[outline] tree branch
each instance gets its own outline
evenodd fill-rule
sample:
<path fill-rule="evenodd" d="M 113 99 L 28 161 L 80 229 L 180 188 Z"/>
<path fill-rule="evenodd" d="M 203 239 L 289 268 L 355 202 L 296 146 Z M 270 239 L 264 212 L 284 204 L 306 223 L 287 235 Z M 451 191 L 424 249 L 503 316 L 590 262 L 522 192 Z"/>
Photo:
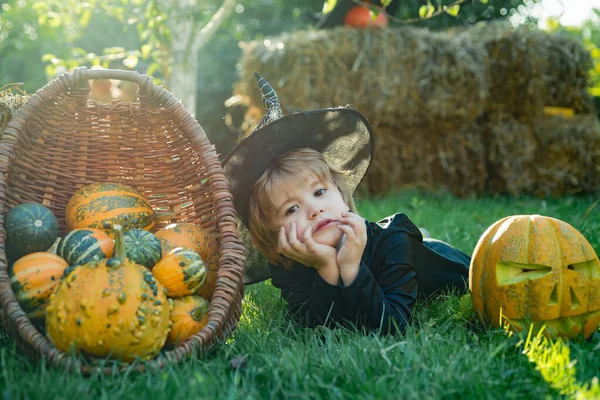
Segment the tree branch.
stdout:
<path fill-rule="evenodd" d="M 194 53 L 198 52 L 209 40 L 216 32 L 222 23 L 231 13 L 234 9 L 237 0 L 224 0 L 223 4 L 211 18 L 209 22 L 196 34 L 193 40 L 192 51 Z"/>

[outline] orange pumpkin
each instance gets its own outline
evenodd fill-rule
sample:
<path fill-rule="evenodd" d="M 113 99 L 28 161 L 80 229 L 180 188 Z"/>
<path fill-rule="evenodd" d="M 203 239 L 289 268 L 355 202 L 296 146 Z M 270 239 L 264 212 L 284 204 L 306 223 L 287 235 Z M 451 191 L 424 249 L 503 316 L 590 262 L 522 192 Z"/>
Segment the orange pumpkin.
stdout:
<path fill-rule="evenodd" d="M 208 312 L 209 304 L 207 300 L 199 296 L 186 296 L 169 300 L 172 304 L 172 309 L 170 315 L 170 319 L 172 324 L 168 339 L 170 343 L 176 345 L 199 332 L 208 322 Z"/>
<path fill-rule="evenodd" d="M 192 223 L 175 223 L 157 231 L 155 235 L 161 242 L 162 254 L 166 255 L 179 248 L 189 249 L 199 254 L 203 261 L 207 271 L 207 277 L 205 282 L 197 294 L 209 300 L 211 299 L 216 283 L 219 266 L 219 246 L 216 238 L 205 230 Z"/>
<path fill-rule="evenodd" d="M 535 215 L 518 215 L 501 219 L 488 228 L 477 243 L 471 263 L 469 283 L 473 305 L 481 318 L 489 320 L 493 325 L 499 327 L 507 322 L 511 329 L 521 330 L 528 328 L 531 322 L 537 330 L 544 324 L 551 334 L 563 337 L 571 337 L 582 334 L 586 339 L 596 330 L 600 322 L 600 260 L 589 243 L 577 230 L 567 223 L 557 219 Z"/>
<path fill-rule="evenodd" d="M 152 273 L 157 281 L 165 288 L 169 297 L 179 297 L 196 294 L 206 280 L 206 268 L 200 256 L 196 253 L 190 250 L 181 250 L 163 257 L 152 269 Z"/>
<path fill-rule="evenodd" d="M 66 219 L 67 231 L 79 228 L 95 228 L 104 230 L 113 238 L 112 228 L 116 225 L 120 225 L 124 231 L 135 228 L 151 231 L 154 227 L 156 222 L 156 215 L 150 204 L 142 195 L 132 188 L 125 185 L 116 183 L 103 182 L 85 186 L 78 190 L 69 201 L 66 208 Z"/>
<path fill-rule="evenodd" d="M 19 303 L 30 319 L 39 318 L 44 317 L 45 310 L 50 296 L 57 286 L 65 270 L 69 265 L 64 259 L 50 252 L 36 252 L 24 256 L 18 259 L 13 265 L 10 272 L 11 280 L 11 285 Z"/>
<path fill-rule="evenodd" d="M 360 6 L 355 6 L 346 13 L 344 17 L 344 25 L 352 27 L 362 28 L 371 27 L 381 27 L 389 25 L 389 20 L 385 13 L 381 12 L 375 17 L 373 12 L 368 7 Z"/>

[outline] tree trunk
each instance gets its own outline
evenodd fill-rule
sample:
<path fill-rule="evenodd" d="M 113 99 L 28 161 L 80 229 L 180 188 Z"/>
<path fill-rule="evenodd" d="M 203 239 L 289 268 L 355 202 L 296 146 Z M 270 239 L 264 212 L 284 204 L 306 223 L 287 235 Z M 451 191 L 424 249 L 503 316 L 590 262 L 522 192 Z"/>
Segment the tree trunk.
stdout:
<path fill-rule="evenodd" d="M 179 99 L 187 110 L 192 114 L 196 114 L 197 92 L 197 54 L 186 53 L 185 50 L 173 50 L 172 53 L 173 60 L 172 71 L 167 84 L 170 91 L 175 97 Z"/>
<path fill-rule="evenodd" d="M 169 89 L 174 96 L 180 99 L 182 103 L 190 113 L 195 114 L 197 101 L 196 96 L 197 85 L 198 55 L 202 47 L 206 45 L 225 19 L 231 14 L 236 4 L 236 0 L 225 0 L 219 9 L 212 17 L 207 24 L 200 28 L 194 16 L 197 12 L 196 0 L 161 0 L 167 17 L 167 22 L 171 35 L 171 52 L 173 59 L 171 74 L 167 83 Z"/>

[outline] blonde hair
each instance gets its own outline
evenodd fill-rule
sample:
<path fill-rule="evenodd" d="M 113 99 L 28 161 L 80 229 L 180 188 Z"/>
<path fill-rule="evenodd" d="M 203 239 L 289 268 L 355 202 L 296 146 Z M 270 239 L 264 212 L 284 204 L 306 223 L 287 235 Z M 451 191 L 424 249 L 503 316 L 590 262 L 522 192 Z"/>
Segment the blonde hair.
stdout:
<path fill-rule="evenodd" d="M 352 196 L 352 192 L 346 181 L 346 171 L 340 171 L 329 165 L 321 153 L 313 149 L 307 148 L 301 148 L 282 154 L 269 165 L 254 185 L 249 201 L 249 212 L 248 227 L 252 241 L 256 247 L 267 259 L 271 264 L 282 265 L 289 269 L 294 262 L 277 252 L 279 227 L 270 225 L 269 221 L 273 218 L 269 211 L 273 209 L 272 193 L 284 182 L 292 181 L 300 185 L 306 185 L 306 177 L 316 177 L 323 182 L 331 182 L 338 188 L 344 201 L 354 213 L 356 209 Z"/>

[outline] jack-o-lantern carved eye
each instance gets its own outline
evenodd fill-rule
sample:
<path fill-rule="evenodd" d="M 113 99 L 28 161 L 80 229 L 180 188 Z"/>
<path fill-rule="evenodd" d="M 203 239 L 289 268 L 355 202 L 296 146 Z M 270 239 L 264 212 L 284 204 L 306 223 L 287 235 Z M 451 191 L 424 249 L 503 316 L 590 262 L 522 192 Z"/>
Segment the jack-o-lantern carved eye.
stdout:
<path fill-rule="evenodd" d="M 501 262 L 496 265 L 496 272 L 498 285 L 504 285 L 515 284 L 523 281 L 541 278 L 542 277 L 552 272 L 552 267 L 542 265 L 530 264 L 525 264 L 514 262 Z"/>
<path fill-rule="evenodd" d="M 596 278 L 596 279 L 600 278 L 600 268 L 597 260 L 594 259 L 587 261 L 568 265 L 567 269 L 582 273 L 589 277 Z"/>

